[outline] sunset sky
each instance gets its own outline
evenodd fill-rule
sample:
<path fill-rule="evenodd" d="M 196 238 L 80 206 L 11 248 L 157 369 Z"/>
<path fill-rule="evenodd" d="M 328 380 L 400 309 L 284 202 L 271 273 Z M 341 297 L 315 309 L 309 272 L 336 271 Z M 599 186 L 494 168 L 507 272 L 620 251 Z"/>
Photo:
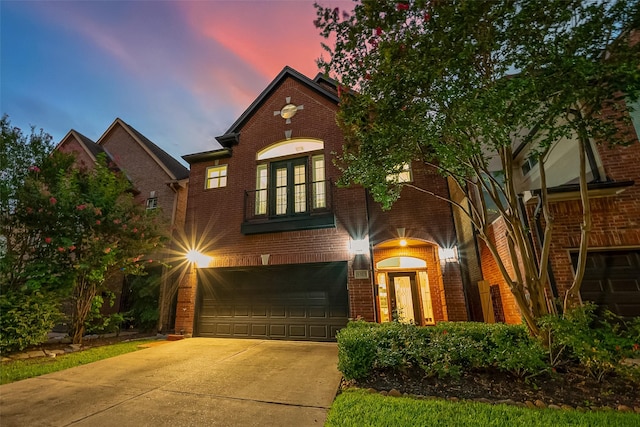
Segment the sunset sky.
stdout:
<path fill-rule="evenodd" d="M 312 0 L 196 1 L 0 1 L 1 56 L 0 67 L 0 113 L 9 115 L 12 125 L 26 129 L 32 124 L 51 134 L 57 144 L 72 127 L 96 142 L 117 116 L 121 118 L 178 159 L 185 154 L 209 150 L 217 147 L 214 137 L 222 134 L 286 64 L 312 78 L 319 72 L 315 61 L 322 53 L 320 32 L 312 25 L 316 15 Z M 352 9 L 352 2 L 347 0 L 319 0 L 320 4 Z"/>

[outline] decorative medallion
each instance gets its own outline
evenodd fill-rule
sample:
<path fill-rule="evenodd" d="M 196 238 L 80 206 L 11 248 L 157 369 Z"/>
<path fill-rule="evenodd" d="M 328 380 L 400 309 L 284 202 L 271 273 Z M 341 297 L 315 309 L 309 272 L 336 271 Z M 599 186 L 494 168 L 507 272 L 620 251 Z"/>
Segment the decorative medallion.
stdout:
<path fill-rule="evenodd" d="M 294 117 L 298 110 L 303 110 L 305 106 L 301 105 L 296 105 L 291 102 L 291 97 L 286 97 L 286 105 L 282 109 L 278 111 L 274 111 L 274 116 L 279 115 L 284 119 L 286 124 L 291 124 L 291 118 Z"/>

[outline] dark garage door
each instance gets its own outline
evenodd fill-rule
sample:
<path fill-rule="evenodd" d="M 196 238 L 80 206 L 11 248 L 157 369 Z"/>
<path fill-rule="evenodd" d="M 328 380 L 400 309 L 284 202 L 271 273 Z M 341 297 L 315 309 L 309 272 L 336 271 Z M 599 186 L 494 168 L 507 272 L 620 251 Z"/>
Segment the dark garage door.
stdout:
<path fill-rule="evenodd" d="M 336 262 L 293 265 L 205 269 L 199 270 L 199 306 L 196 329 L 197 335 L 205 337 L 235 337 L 325 341 L 334 340 L 336 332 L 346 325 L 348 319 L 347 262 Z"/>
<path fill-rule="evenodd" d="M 581 289 L 581 294 L 583 301 L 591 301 L 600 306 L 605 306 L 614 313 L 624 317 L 631 317 L 640 316 L 640 251 L 636 250 L 623 251 L 589 252 L 587 259 L 587 265 Z M 574 267 L 577 263 L 577 254 L 571 254 Z"/>

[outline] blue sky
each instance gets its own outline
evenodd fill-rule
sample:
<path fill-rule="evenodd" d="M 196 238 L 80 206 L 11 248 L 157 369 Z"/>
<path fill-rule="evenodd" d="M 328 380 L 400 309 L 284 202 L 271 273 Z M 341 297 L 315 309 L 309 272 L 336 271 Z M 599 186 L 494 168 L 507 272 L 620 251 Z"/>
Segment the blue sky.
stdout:
<path fill-rule="evenodd" d="M 9 115 L 12 125 L 27 129 L 31 125 L 42 128 L 58 143 L 71 128 L 96 141 L 118 116 L 178 159 L 185 154 L 209 150 L 217 147 L 214 137 L 223 133 L 286 64 L 313 78 L 319 72 L 315 60 L 322 54 L 320 32 L 314 27 L 315 11 L 312 0 L 198 1 L 0 1 L 0 113 Z M 343 0 L 329 0 L 319 3 L 350 9 L 353 3 Z"/>

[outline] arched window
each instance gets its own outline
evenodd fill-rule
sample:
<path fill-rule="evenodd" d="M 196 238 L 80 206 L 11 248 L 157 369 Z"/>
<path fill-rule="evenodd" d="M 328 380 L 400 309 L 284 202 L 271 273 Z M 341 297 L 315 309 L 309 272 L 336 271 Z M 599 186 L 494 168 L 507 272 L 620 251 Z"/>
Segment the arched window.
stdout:
<path fill-rule="evenodd" d="M 401 257 L 394 257 L 388 258 L 378 262 L 376 265 L 376 269 L 386 269 L 401 268 L 405 269 L 426 268 L 427 266 L 426 261 L 415 257 L 399 256 Z"/>

